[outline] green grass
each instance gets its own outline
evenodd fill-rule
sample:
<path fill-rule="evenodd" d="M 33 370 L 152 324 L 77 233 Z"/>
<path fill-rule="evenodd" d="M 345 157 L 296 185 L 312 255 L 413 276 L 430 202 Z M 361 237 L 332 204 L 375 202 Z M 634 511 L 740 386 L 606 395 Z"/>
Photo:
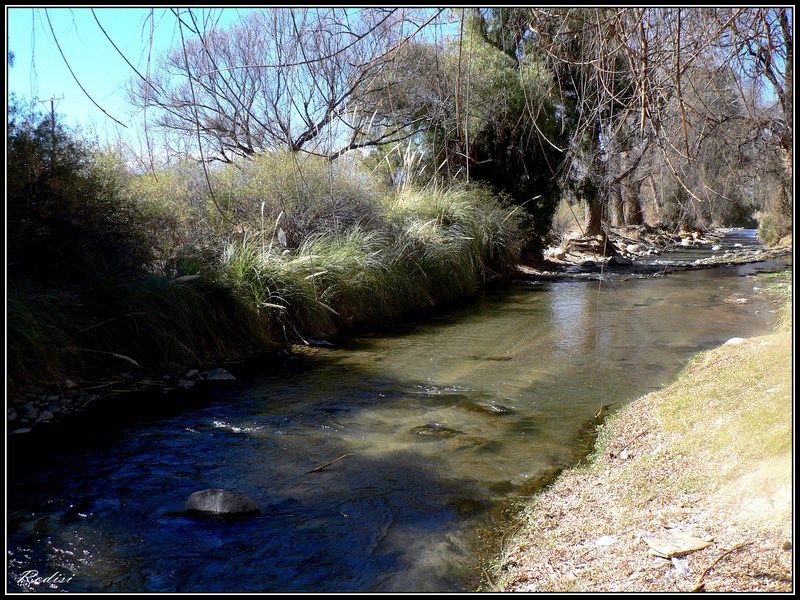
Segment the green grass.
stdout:
<path fill-rule="evenodd" d="M 30 284 L 11 285 L 9 291 L 9 375 L 12 390 L 27 384 L 61 383 L 69 376 L 105 369 L 154 368 L 169 362 L 191 364 L 316 336 L 327 335 L 352 327 L 380 324 L 473 293 L 481 282 L 514 269 L 523 238 L 515 210 L 503 207 L 495 197 L 479 188 L 446 191 L 436 188 L 389 193 L 382 208 L 386 219 L 354 224 L 342 231 L 330 230 L 308 236 L 293 250 L 268 243 L 260 234 L 241 235 L 214 249 L 213 245 L 200 252 L 185 252 L 173 260 L 168 275 L 150 275 L 120 280 L 108 279 L 57 290 Z"/>
<path fill-rule="evenodd" d="M 723 453 L 740 462 L 778 455 L 791 450 L 791 340 L 785 329 L 773 336 L 748 341 L 740 346 L 724 347 L 705 353 L 695 360 L 684 375 L 671 386 L 669 400 L 661 404 L 659 416 L 665 428 L 680 432 L 682 451 L 693 453 L 706 449 L 719 455 Z"/>

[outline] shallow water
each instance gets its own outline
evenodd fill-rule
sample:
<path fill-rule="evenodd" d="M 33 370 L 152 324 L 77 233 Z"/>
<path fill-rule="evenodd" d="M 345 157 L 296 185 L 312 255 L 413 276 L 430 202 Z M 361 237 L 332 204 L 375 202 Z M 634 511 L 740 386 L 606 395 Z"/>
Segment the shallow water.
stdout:
<path fill-rule="evenodd" d="M 388 333 L 359 336 L 338 347 L 312 350 L 304 358 L 254 371 L 243 370 L 235 384 L 189 395 L 180 410 L 169 409 L 119 425 L 119 415 L 49 437 L 14 436 L 9 442 L 8 501 L 9 589 L 88 591 L 457 591 L 464 588 L 476 559 L 469 542 L 492 510 L 541 475 L 577 460 L 582 430 L 601 404 L 620 404 L 669 382 L 693 353 L 736 336 L 746 337 L 768 331 L 776 317 L 767 301 L 754 295 L 754 280 L 742 274 L 786 263 L 764 264 L 676 273 L 667 277 L 602 284 L 596 281 L 512 285 L 484 294 L 468 305 Z M 174 515 L 191 492 L 210 487 L 237 489 L 251 495 L 263 509 L 258 517 L 236 521 L 201 521 Z M 60 573 L 51 583 L 16 582 L 31 569 L 43 576 Z M 735 293 L 752 299 L 747 305 L 724 302 Z M 344 454 L 350 455 L 317 473 L 305 473 Z"/>

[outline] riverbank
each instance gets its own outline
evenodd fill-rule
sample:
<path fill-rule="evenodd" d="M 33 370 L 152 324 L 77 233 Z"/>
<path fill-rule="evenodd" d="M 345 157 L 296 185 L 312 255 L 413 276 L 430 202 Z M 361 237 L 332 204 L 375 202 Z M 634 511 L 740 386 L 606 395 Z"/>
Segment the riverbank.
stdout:
<path fill-rule="evenodd" d="M 498 206 L 481 221 L 468 222 L 478 210 L 473 198 L 448 192 L 436 200 L 441 217 L 450 221 L 442 236 L 421 243 L 406 254 L 404 264 L 390 258 L 396 249 L 385 240 L 375 245 L 373 260 L 362 264 L 352 255 L 350 270 L 325 268 L 326 263 L 339 261 L 348 247 L 336 247 L 325 254 L 313 255 L 314 263 L 292 255 L 268 256 L 265 264 L 237 268 L 233 277 L 183 276 L 170 280 L 151 278 L 142 285 L 121 283 L 103 290 L 106 305 L 96 314 L 78 313 L 72 329 L 86 329 L 93 335 L 81 343 L 61 337 L 55 341 L 66 347 L 53 353 L 52 333 L 65 329 L 53 320 L 66 324 L 71 306 L 91 305 L 96 293 L 90 289 L 82 292 L 91 302 L 82 301 L 73 290 L 53 309 L 43 303 L 24 306 L 22 323 L 12 321 L 10 330 L 35 341 L 39 331 L 25 331 L 24 320 L 48 331 L 49 343 L 34 346 L 41 355 L 21 355 L 51 380 L 12 389 L 7 412 L 8 430 L 17 435 L 91 409 L 99 403 L 134 394 L 166 394 L 211 386 L 230 385 L 239 364 L 256 360 L 277 364 L 291 356 L 290 343 L 326 346 L 340 334 L 393 323 L 410 311 L 423 312 L 459 301 L 487 283 L 519 278 L 528 281 L 548 281 L 598 279 L 613 281 L 664 276 L 672 272 L 774 260 L 791 252 L 791 248 L 735 248 L 695 264 L 652 264 L 641 261 L 580 262 L 524 264 L 513 266 L 519 249 L 507 240 L 517 226 Z M 456 225 L 483 234 L 483 244 L 451 245 L 447 239 Z M 263 281 L 247 281 L 260 268 L 273 276 L 261 278 L 281 291 L 264 307 L 257 303 Z M 72 346 L 106 347 L 104 351 L 80 357 L 96 361 L 69 365 L 62 357 L 77 358 Z M 413 216 L 421 219 L 432 198 L 416 196 Z M 449 253 L 450 270 L 442 270 L 430 257 L 437 252 Z M 285 290 L 297 284 L 292 296 L 298 305 L 280 309 Z M 324 295 L 330 297 L 330 311 L 315 311 Z M 708 239 L 722 240 L 725 231 L 707 233 Z M 258 264 L 257 251 L 248 253 L 247 260 Z M 416 285 L 416 292 L 397 297 L 400 292 Z M 158 316 L 153 323 L 142 322 L 149 313 Z M 141 360 L 142 355 L 161 358 L 147 362 Z M 180 317 L 162 327 L 172 314 Z M 13 294 L 11 313 L 17 314 Z M 189 299 L 194 310 L 184 310 Z M 745 303 L 746 299 L 734 298 L 727 300 Z M 385 277 L 395 285 L 387 287 Z M 491 199 L 480 199 L 491 206 Z"/>
<path fill-rule="evenodd" d="M 528 279 L 550 281 L 570 279 L 587 280 L 621 280 L 660 277 L 673 272 L 731 266 L 775 260 L 792 254 L 791 235 L 774 246 L 765 246 L 752 239 L 742 239 L 748 244 L 726 243 L 725 238 L 740 231 L 736 229 L 717 228 L 706 232 L 684 232 L 680 234 L 643 225 L 636 227 L 610 228 L 606 240 L 599 236 L 569 239 L 560 246 L 547 248 L 541 261 L 520 265 L 521 275 Z"/>
<path fill-rule="evenodd" d="M 693 358 L 675 383 L 631 403 L 601 426 L 593 455 L 582 465 L 564 472 L 557 481 L 524 507 L 520 528 L 493 569 L 491 587 L 498 591 L 686 592 L 691 591 L 792 591 L 792 384 L 791 373 L 792 343 L 790 300 L 786 301 L 782 326 L 773 334 L 744 340 L 736 337 L 724 345 Z M 763 277 L 763 286 L 792 296 L 786 274 Z"/>
<path fill-rule="evenodd" d="M 81 410 L 107 393 L 147 389 L 190 388 L 199 380 L 226 378 L 206 375 L 226 361 L 331 336 L 359 328 L 377 326 L 468 297 L 487 281 L 504 278 L 514 271 L 521 249 L 520 211 L 506 206 L 484 188 L 404 190 L 385 197 L 381 222 L 368 227 L 357 225 L 338 233 L 311 236 L 293 251 L 256 236 L 233 241 L 216 253 L 187 262 L 171 276 L 153 274 L 58 287 L 26 282 L 9 287 L 8 332 L 10 406 L 7 415 L 11 430 L 25 432 L 35 425 Z"/>

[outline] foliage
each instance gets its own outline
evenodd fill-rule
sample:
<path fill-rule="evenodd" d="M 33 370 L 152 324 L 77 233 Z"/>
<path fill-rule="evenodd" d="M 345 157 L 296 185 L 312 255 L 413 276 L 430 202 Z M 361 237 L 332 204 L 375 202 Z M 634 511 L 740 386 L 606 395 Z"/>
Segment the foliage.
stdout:
<path fill-rule="evenodd" d="M 153 257 L 146 235 L 146 222 L 141 208 L 123 194 L 118 182 L 94 157 L 93 148 L 70 132 L 59 122 L 27 110 L 18 104 L 12 104 L 9 111 L 7 161 L 7 202 L 8 268 L 10 278 L 31 277 L 44 280 L 66 280 L 85 277 L 98 271 L 115 272 L 135 272 L 145 268 Z"/>
<path fill-rule="evenodd" d="M 127 368 L 133 363 L 149 369 L 169 362 L 192 363 L 315 336 L 332 334 L 343 328 L 377 324 L 472 293 L 480 281 L 514 269 L 523 237 L 519 214 L 486 189 L 475 187 L 449 190 L 406 186 L 397 192 L 383 190 L 355 165 L 340 164 L 331 170 L 328 163 L 309 158 L 299 171 L 292 156 L 273 154 L 235 170 L 234 165 L 212 172 L 218 198 L 236 220 L 234 225 L 213 221 L 207 189 L 179 170 L 133 175 L 113 156 L 98 157 L 93 165 L 121 201 L 138 207 L 151 225 L 144 247 L 158 249 L 161 260 L 149 263 L 149 271 L 96 271 L 64 278 L 60 283 L 26 280 L 15 281 L 9 292 L 9 376 L 13 389 L 30 382 L 53 383 L 77 372 Z M 205 235 L 187 236 L 187 223 L 194 223 Z M 275 231 L 288 231 L 286 244 L 281 244 Z M 287 216 L 271 221 L 275 213 Z"/>

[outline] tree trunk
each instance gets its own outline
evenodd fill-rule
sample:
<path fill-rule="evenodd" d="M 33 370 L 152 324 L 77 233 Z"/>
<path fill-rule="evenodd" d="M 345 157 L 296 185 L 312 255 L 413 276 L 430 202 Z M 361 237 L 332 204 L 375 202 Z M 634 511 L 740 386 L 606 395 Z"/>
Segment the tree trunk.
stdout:
<path fill-rule="evenodd" d="M 625 223 L 628 225 L 640 225 L 644 223 L 644 218 L 641 200 L 641 188 L 643 180 L 626 182 L 625 187 Z"/>
<path fill-rule="evenodd" d="M 597 236 L 603 233 L 602 221 L 604 205 L 608 192 L 607 175 L 607 165 L 603 159 L 599 144 L 599 138 L 601 130 L 601 124 L 596 121 L 593 133 L 592 144 L 592 161 L 589 176 L 591 184 L 589 188 L 589 196 L 586 200 L 588 215 L 586 230 L 586 236 Z"/>
<path fill-rule="evenodd" d="M 613 220 L 613 224 L 617 226 L 627 225 L 625 210 L 625 199 L 623 193 L 623 189 L 621 185 L 618 184 L 613 186 L 611 196 L 613 199 L 614 211 Z"/>
<path fill-rule="evenodd" d="M 598 193 L 591 198 L 587 198 L 587 223 L 585 233 L 586 236 L 597 236 L 603 233 L 602 223 L 603 203 L 600 194 Z"/>

